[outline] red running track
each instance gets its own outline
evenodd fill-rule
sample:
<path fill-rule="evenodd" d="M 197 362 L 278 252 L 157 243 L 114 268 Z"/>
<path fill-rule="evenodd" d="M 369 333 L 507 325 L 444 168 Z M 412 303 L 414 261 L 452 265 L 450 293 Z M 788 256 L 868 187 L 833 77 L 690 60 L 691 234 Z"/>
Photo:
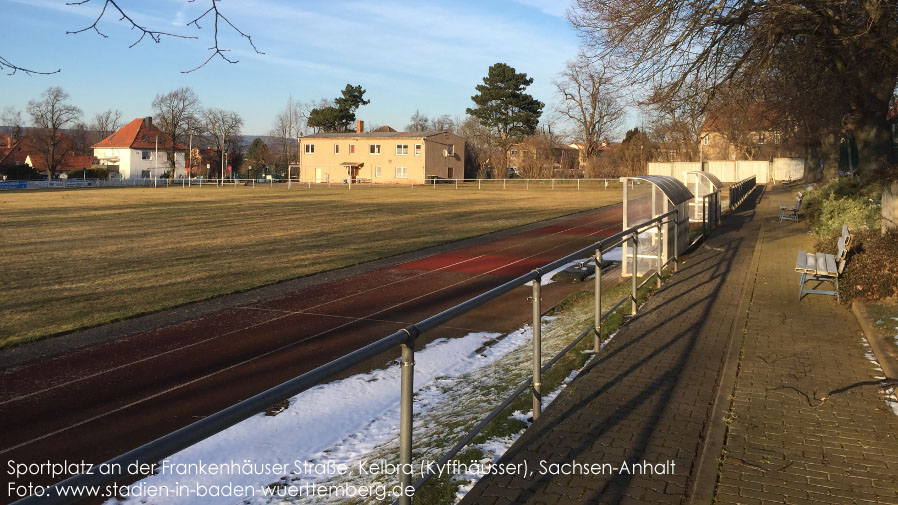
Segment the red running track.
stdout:
<path fill-rule="evenodd" d="M 562 220 L 556 224 L 305 289 L 266 302 L 237 307 L 186 322 L 128 336 L 50 358 L 40 359 L 0 372 L 0 458 L 19 462 L 74 461 L 102 462 L 365 345 L 620 230 L 620 205 Z M 460 336 L 472 331 L 507 331 L 527 318 L 530 308 L 516 297 L 513 308 L 477 310 L 427 334 L 430 338 Z M 32 479 L 35 483 L 50 484 L 46 479 Z"/>

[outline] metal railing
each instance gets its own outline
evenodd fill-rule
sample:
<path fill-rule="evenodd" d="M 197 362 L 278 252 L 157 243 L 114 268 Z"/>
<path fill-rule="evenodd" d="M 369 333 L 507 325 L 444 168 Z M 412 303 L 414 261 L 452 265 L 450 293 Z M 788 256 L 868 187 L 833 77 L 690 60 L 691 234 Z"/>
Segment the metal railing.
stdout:
<path fill-rule="evenodd" d="M 135 477 L 124 472 L 132 463 L 143 464 L 155 463 L 296 395 L 397 346 L 401 347 L 401 363 L 399 477 L 402 492 L 397 500 L 400 505 L 410 505 L 413 493 L 435 474 L 428 473 L 412 483 L 412 447 L 414 352 L 417 338 L 426 332 L 528 283 L 532 283 L 532 308 L 533 348 L 532 377 L 522 383 L 440 459 L 436 468 L 444 465 L 466 445 L 522 393 L 531 388 L 534 420 L 538 419 L 542 410 L 542 375 L 586 337 L 592 333 L 594 352 L 600 352 L 602 323 L 627 302 L 631 301 L 630 314 L 636 315 L 639 289 L 655 278 L 657 287 L 661 287 L 663 270 L 673 262 L 672 272 L 677 272 L 678 209 L 674 209 L 653 219 L 603 239 L 525 274 L 319 367 L 101 464 L 107 472 L 75 475 L 45 489 L 42 496 L 32 496 L 16 501 L 15 505 L 75 503 L 83 498 L 60 491 L 64 489 L 96 487 L 111 484 L 121 477 Z M 584 330 L 558 354 L 542 365 L 541 319 L 541 280 L 545 274 L 587 255 L 589 259 L 582 261 L 580 265 L 595 264 L 593 325 Z M 604 252 L 631 241 L 633 248 L 632 264 L 637 265 L 638 234 L 654 228 L 662 244 L 669 223 L 674 225 L 673 256 L 663 263 L 663 248 L 659 246 L 655 271 L 638 284 L 638 272 L 633 272 L 629 293 L 603 313 L 602 300 L 602 257 Z"/>
<path fill-rule="evenodd" d="M 229 186 L 307 188 L 390 188 L 403 187 L 408 188 L 423 187 L 442 188 L 451 187 L 455 189 L 469 188 L 484 189 L 565 189 L 615 189 L 620 185 L 619 180 L 606 178 L 552 179 L 431 179 L 426 181 L 408 182 L 393 180 L 382 182 L 367 180 L 350 180 L 313 182 L 296 179 L 234 178 L 221 179 L 217 178 L 194 177 L 184 178 L 82 179 L 78 178 L 24 181 L 9 181 L 4 185 L 0 185 L 0 189 L 33 189 L 54 188 L 61 189 L 95 187 L 154 187 L 159 188 L 180 187 Z"/>
<path fill-rule="evenodd" d="M 756 176 L 752 176 L 730 186 L 729 206 L 731 212 L 741 204 L 753 190 L 756 185 Z"/>

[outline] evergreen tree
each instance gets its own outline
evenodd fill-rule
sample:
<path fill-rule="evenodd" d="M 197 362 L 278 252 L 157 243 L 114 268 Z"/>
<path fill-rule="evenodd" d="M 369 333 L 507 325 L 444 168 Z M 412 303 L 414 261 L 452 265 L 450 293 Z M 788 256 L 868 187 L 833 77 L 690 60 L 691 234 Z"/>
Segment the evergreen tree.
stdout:
<path fill-rule="evenodd" d="M 483 78 L 483 84 L 475 86 L 478 93 L 471 97 L 477 107 L 467 109 L 467 113 L 476 118 L 496 135 L 496 142 L 502 149 L 502 167 L 494 167 L 503 178 L 507 165 L 507 154 L 510 146 L 535 132 L 544 104 L 524 91 L 533 82 L 533 78 L 528 78 L 526 73 L 517 73 L 515 69 L 504 63 L 496 63 L 489 68 L 487 77 Z"/>
<path fill-rule="evenodd" d="M 355 112 L 360 106 L 369 104 L 370 100 L 364 100 L 365 90 L 359 85 L 353 86 L 348 84 L 341 92 L 342 96 L 334 99 L 334 105 L 315 108 L 310 111 L 307 123 L 309 127 L 314 128 L 318 131 L 331 132 L 350 132 L 356 119 Z"/>

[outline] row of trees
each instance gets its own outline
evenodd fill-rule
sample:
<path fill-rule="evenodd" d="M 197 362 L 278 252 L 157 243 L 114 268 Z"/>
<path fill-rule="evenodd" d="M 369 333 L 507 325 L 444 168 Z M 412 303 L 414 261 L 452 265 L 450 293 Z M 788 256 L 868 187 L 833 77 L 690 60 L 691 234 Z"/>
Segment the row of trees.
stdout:
<path fill-rule="evenodd" d="M 26 112 L 30 120 L 30 128 L 26 128 L 22 113 L 12 107 L 5 107 L 0 118 L 6 133 L 14 143 L 28 134 L 30 142 L 45 156 L 50 179 L 54 177 L 64 157 L 73 154 L 92 154 L 90 147 L 113 133 L 123 125 L 121 111 L 112 109 L 97 113 L 89 124 L 82 121 L 83 111 L 69 102 L 70 96 L 60 87 L 50 87 L 44 91 L 39 99 L 28 101 Z M 203 108 L 196 93 L 191 88 L 180 88 L 170 92 L 157 95 L 153 100 L 151 106 L 154 113 L 154 124 L 175 142 L 163 146 L 170 167 L 175 166 L 175 144 L 188 145 L 195 136 L 193 144 L 214 146 L 218 152 L 229 152 L 233 161 L 240 161 L 240 137 L 243 120 L 238 113 L 219 108 Z"/>

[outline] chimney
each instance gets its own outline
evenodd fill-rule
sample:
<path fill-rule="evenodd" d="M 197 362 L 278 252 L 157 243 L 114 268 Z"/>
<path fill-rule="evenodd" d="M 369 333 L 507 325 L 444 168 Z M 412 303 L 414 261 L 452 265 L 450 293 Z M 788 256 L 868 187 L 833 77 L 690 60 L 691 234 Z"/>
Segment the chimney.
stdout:
<path fill-rule="evenodd" d="M 142 125 L 146 128 L 151 128 L 152 126 L 152 117 L 145 117 L 143 122 L 144 124 Z"/>
<path fill-rule="evenodd" d="M 364 131 L 364 121 L 360 120 L 356 120 L 356 133 L 363 133 Z"/>

